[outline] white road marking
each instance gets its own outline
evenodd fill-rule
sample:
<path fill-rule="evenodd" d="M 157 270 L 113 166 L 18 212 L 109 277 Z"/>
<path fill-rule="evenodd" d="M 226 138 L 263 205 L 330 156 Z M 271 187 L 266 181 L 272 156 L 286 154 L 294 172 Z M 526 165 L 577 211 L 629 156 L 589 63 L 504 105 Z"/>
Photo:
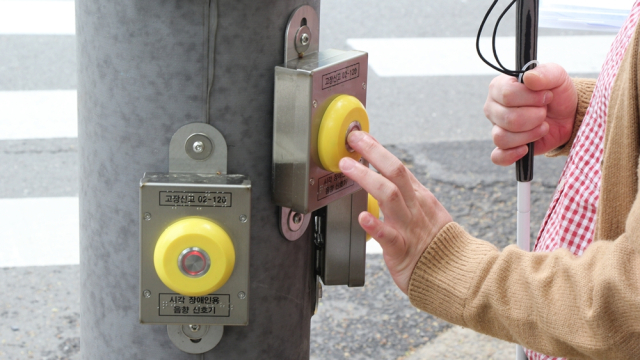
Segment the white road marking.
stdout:
<path fill-rule="evenodd" d="M 375 239 L 370 239 L 366 244 L 366 253 L 369 254 L 381 254 L 383 253 L 382 249 L 380 245 Z"/>
<path fill-rule="evenodd" d="M 60 197 L 56 198 L 36 198 L 0 199 L 0 267 L 37 266 L 79 264 L 79 214 L 77 197 Z"/>
<path fill-rule="evenodd" d="M 351 48 L 369 52 L 369 66 L 380 77 L 496 75 L 497 71 L 490 68 L 480 60 L 475 49 L 475 38 L 374 38 L 348 39 L 347 43 Z M 538 43 L 538 59 L 542 62 L 555 62 L 566 68 L 569 73 L 599 73 L 602 64 L 615 35 L 599 35 L 595 36 L 550 36 L 540 37 Z M 514 55 L 515 41 L 513 37 L 498 37 L 495 42 L 501 62 L 510 69 L 514 69 Z M 489 38 L 482 38 L 481 49 L 485 57 L 494 63 Z"/>
<path fill-rule="evenodd" d="M 39 138 L 76 138 L 78 133 L 77 124 L 77 92 L 73 90 L 53 90 L 51 91 L 0 91 L 0 140 L 32 139 Z"/>
<path fill-rule="evenodd" d="M 30 35 L 38 34 L 41 35 L 75 35 L 75 1 L 37 1 L 27 0 L 23 1 L 9 0 L 0 0 L 0 34 L 19 35 L 25 34 Z"/>

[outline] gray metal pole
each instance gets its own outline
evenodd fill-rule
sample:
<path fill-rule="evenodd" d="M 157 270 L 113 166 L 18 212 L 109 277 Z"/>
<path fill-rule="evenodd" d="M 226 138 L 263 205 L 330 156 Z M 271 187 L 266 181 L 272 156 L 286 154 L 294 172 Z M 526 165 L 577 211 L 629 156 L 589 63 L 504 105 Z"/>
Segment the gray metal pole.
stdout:
<path fill-rule="evenodd" d="M 84 359 L 192 359 L 196 357 L 180 351 L 168 340 L 166 326 L 138 324 L 139 231 L 139 181 L 145 171 L 168 172 L 168 148 L 171 137 L 177 129 L 188 123 L 205 121 L 208 67 L 206 39 L 210 32 L 207 7 L 216 0 L 148 0 L 122 1 L 76 0 L 79 75 L 78 93 L 81 190 L 80 194 L 81 284 L 81 349 Z M 314 286 L 311 232 L 296 242 L 287 241 L 279 234 L 277 208 L 272 204 L 270 195 L 274 66 L 282 63 L 284 31 L 291 12 L 300 5 L 310 3 L 319 12 L 319 0 L 274 0 L 270 1 L 220 0 L 215 48 L 215 76 L 210 95 L 210 121 L 224 136 L 228 144 L 228 172 L 249 175 L 253 185 L 251 253 L 251 294 L 249 327 L 227 327 L 219 345 L 203 357 L 207 359 L 304 359 L 309 357 L 310 320 L 314 301 Z"/>

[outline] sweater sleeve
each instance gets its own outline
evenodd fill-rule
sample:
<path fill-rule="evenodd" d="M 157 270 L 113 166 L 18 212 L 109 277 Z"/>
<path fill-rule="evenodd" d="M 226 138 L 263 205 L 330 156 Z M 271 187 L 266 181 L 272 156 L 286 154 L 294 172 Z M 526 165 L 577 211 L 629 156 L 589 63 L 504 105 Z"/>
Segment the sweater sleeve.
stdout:
<path fill-rule="evenodd" d="M 633 246 L 640 241 L 625 234 L 614 241 L 595 241 L 580 258 L 563 249 L 547 253 L 529 253 L 511 245 L 500 251 L 490 243 L 474 238 L 453 222 L 444 227 L 425 251 L 415 268 L 410 281 L 409 297 L 413 305 L 445 320 L 511 342 L 516 342 L 544 354 L 571 358 L 628 359 L 640 355 L 640 259 L 640 255 Z"/>
<path fill-rule="evenodd" d="M 572 79 L 577 92 L 577 102 L 576 115 L 571 136 L 568 142 L 546 153 L 546 156 L 553 157 L 563 155 L 568 155 L 586 112 L 589 105 L 596 82 L 596 79 L 576 78 Z"/>

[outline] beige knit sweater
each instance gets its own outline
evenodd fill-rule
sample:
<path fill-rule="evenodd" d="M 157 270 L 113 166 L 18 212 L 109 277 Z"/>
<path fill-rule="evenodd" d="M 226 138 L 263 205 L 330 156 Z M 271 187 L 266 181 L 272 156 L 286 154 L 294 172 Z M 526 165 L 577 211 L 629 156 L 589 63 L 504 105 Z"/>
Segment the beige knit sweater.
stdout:
<path fill-rule="evenodd" d="M 410 301 L 417 307 L 443 319 L 501 339 L 522 344 L 526 347 L 548 355 L 582 359 L 640 359 L 640 202 L 638 194 L 638 163 L 640 153 L 639 108 L 640 27 L 637 27 L 614 84 L 608 109 L 600 198 L 598 207 L 595 240 L 580 258 L 563 249 L 547 253 L 527 253 L 512 245 L 501 251 L 489 243 L 472 237 L 456 223 L 450 223 L 443 228 L 422 256 L 413 272 L 409 288 Z M 568 153 L 589 101 L 595 81 L 575 78 L 579 98 L 576 124 L 571 140 L 563 147 L 553 151 L 552 155 Z"/>

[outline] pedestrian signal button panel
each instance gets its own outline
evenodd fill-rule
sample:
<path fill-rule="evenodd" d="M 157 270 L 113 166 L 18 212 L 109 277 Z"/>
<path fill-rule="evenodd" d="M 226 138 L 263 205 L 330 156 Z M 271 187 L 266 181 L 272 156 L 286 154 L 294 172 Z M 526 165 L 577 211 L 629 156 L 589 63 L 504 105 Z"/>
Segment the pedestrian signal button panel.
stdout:
<path fill-rule="evenodd" d="M 147 173 L 141 181 L 141 264 L 140 319 L 142 323 L 173 324 L 242 325 L 248 324 L 249 266 L 250 219 L 251 209 L 251 182 L 243 175 L 171 173 Z"/>
<path fill-rule="evenodd" d="M 369 131 L 369 120 L 365 109 L 368 60 L 368 53 L 359 51 L 325 50 L 291 60 L 275 68 L 273 169 L 272 191 L 274 202 L 278 205 L 305 214 L 318 209 L 340 198 L 354 193 L 362 188 L 339 171 L 338 162 L 342 157 L 349 156 L 364 163 L 363 159 L 347 145 L 346 140 L 349 133 L 356 130 Z"/>

